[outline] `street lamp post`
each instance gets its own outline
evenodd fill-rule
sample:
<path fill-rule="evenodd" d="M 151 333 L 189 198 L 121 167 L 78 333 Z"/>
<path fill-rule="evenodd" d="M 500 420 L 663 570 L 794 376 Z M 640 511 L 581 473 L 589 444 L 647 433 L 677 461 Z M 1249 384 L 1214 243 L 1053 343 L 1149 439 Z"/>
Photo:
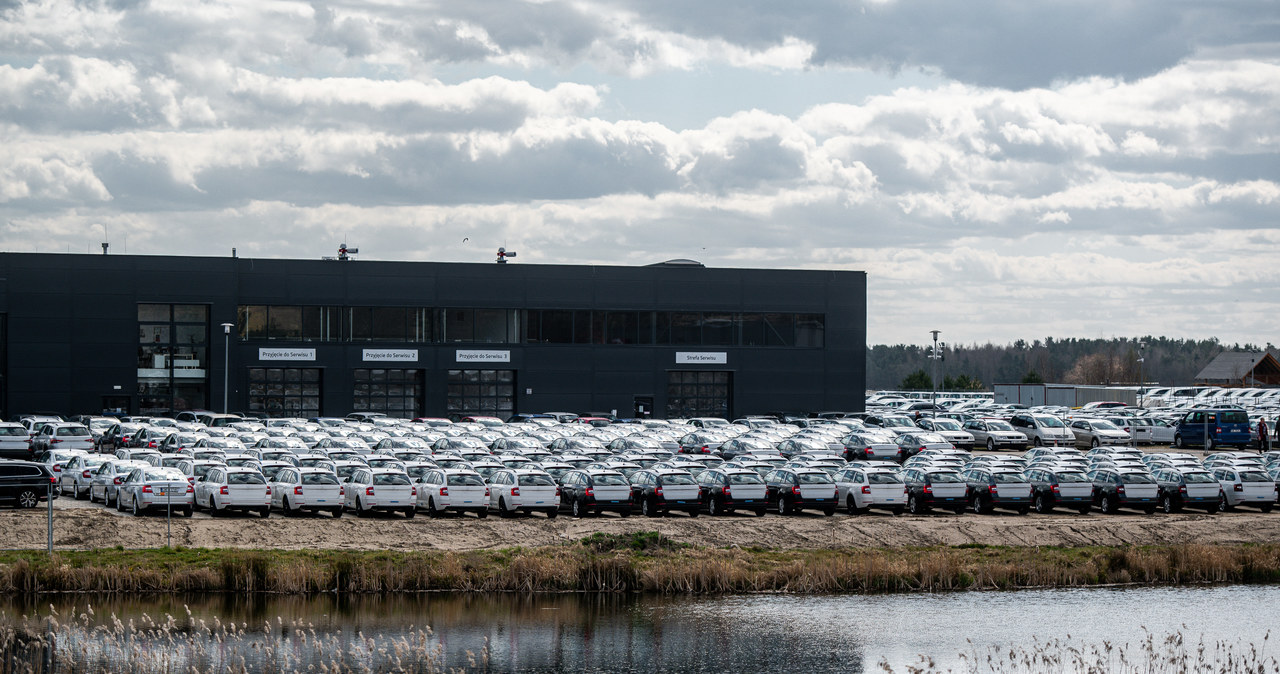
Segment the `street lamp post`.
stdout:
<path fill-rule="evenodd" d="M 937 407 L 936 403 L 937 385 L 937 361 L 941 358 L 941 354 L 939 350 L 938 341 L 939 330 L 932 330 L 931 332 L 933 339 L 933 348 L 930 357 L 932 361 L 932 374 L 931 378 L 932 388 L 932 401 L 931 418 L 936 418 L 936 411 Z"/>
<path fill-rule="evenodd" d="M 1145 342 L 1139 342 L 1139 355 L 1138 362 L 1140 366 L 1139 391 L 1138 392 L 1140 409 L 1145 407 L 1145 378 L 1144 374 L 1145 364 L 1145 357 L 1144 353 L 1146 346 Z"/>
<path fill-rule="evenodd" d="M 223 414 L 228 413 L 228 393 L 229 371 L 229 337 L 233 323 L 224 323 L 220 325 L 224 330 L 224 389 Z"/>

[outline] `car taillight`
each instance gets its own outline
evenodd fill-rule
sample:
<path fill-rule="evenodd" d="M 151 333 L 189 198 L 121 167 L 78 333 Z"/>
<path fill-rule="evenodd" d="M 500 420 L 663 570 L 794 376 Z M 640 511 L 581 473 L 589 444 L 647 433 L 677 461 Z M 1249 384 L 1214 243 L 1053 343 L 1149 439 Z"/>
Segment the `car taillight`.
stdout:
<path fill-rule="evenodd" d="M 992 494 L 997 494 L 997 486 L 995 485 L 989 485 L 988 491 Z"/>
<path fill-rule="evenodd" d="M 340 484 L 339 496 L 345 496 L 345 486 L 341 485 Z"/>
<path fill-rule="evenodd" d="M 295 485 L 294 491 L 293 489 L 295 495 L 303 495 L 303 487 L 300 485 L 296 486 Z"/>
<path fill-rule="evenodd" d="M 58 478 L 55 476 L 51 476 L 50 479 L 50 483 L 54 485 L 58 484 Z"/>
<path fill-rule="evenodd" d="M 593 487 L 588 486 L 585 490 L 584 495 L 589 498 L 594 498 L 594 492 Z"/>
<path fill-rule="evenodd" d="M 86 470 L 82 472 L 82 477 L 85 479 L 91 479 L 91 472 L 90 470 Z"/>
<path fill-rule="evenodd" d="M 220 485 L 219 493 L 222 495 L 227 495 L 229 494 L 229 490 L 227 485 L 222 485 L 221 487 Z"/>
<path fill-rule="evenodd" d="M 148 444 L 148 448 L 156 448 L 157 444 L 153 441 L 149 441 Z"/>
<path fill-rule="evenodd" d="M 375 495 L 375 491 L 373 486 L 368 486 L 365 491 L 366 495 L 370 496 L 374 496 Z"/>
<path fill-rule="evenodd" d="M 53 472 L 60 472 L 62 471 L 62 467 L 58 464 L 54 464 L 52 467 Z"/>
<path fill-rule="evenodd" d="M 871 489 L 869 485 L 863 485 L 861 488 L 861 492 L 864 494 L 871 494 Z"/>
<path fill-rule="evenodd" d="M 416 498 L 417 494 L 417 491 L 416 486 L 412 486 L 414 487 L 411 487 L 411 496 Z"/>
<path fill-rule="evenodd" d="M 144 493 L 153 493 L 153 490 L 151 485 L 144 485 L 141 491 Z"/>
<path fill-rule="evenodd" d="M 708 453 L 710 452 L 709 445 L 702 445 L 701 449 L 703 453 Z"/>
<path fill-rule="evenodd" d="M 189 483 L 185 492 L 189 494 L 194 492 L 194 487 L 190 484 Z"/>
<path fill-rule="evenodd" d="M 1051 486 L 1051 491 L 1055 494 L 1060 494 L 1060 489 L 1059 485 L 1055 484 Z"/>
<path fill-rule="evenodd" d="M 731 487 L 729 486 L 724 486 L 722 489 L 722 493 L 726 498 L 731 497 Z"/>
<path fill-rule="evenodd" d="M 511 492 L 510 492 L 512 496 L 519 496 L 520 494 L 519 488 L 519 486 L 512 487 Z"/>
<path fill-rule="evenodd" d="M 801 491 L 800 486 L 796 485 L 792 487 L 792 491 L 793 495 L 797 496 L 801 496 Z"/>
<path fill-rule="evenodd" d="M 920 446 L 918 449 L 918 451 L 923 451 L 927 449 L 927 447 L 925 446 Z"/>
<path fill-rule="evenodd" d="M 64 441 L 58 438 L 51 438 L 50 440 L 50 444 L 58 444 Z"/>
<path fill-rule="evenodd" d="M 1186 485 L 1180 485 L 1179 490 L 1180 494 L 1187 494 L 1188 492 Z"/>
<path fill-rule="evenodd" d="M 113 484 L 118 485 L 122 484 L 123 480 L 123 477 L 115 477 L 113 480 Z"/>
<path fill-rule="evenodd" d="M 1117 488 L 1117 493 L 1118 495 L 1122 495 L 1125 493 L 1125 489 L 1124 485 L 1118 485 Z"/>
<path fill-rule="evenodd" d="M 558 485 L 556 488 L 556 495 L 557 499 L 561 497 L 561 489 Z"/>
<path fill-rule="evenodd" d="M 931 485 L 927 484 L 925 484 L 922 489 L 923 493 L 928 494 L 933 494 Z"/>
<path fill-rule="evenodd" d="M 439 495 L 442 496 L 448 496 L 448 491 L 447 487 L 442 486 L 439 491 Z"/>
<path fill-rule="evenodd" d="M 656 488 L 655 486 L 655 495 L 660 496 L 664 495 L 663 494 L 663 489 L 661 486 L 657 486 Z"/>
<path fill-rule="evenodd" d="M 1233 491 L 1239 492 L 1243 491 L 1243 488 L 1241 483 L 1237 483 L 1233 485 Z"/>
<path fill-rule="evenodd" d="M 869 446 L 864 449 L 864 453 L 869 456 L 873 454 L 873 448 Z"/>

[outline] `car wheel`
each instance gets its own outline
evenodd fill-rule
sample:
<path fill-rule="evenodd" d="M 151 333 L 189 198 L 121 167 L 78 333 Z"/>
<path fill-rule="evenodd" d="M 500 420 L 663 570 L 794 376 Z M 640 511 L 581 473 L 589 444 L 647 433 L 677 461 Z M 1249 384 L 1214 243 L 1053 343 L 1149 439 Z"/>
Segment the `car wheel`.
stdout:
<path fill-rule="evenodd" d="M 498 506 L 498 511 L 500 516 L 509 518 L 515 514 L 514 512 L 507 509 L 504 498 L 500 498 Z"/>
<path fill-rule="evenodd" d="M 79 487 L 74 482 L 72 487 L 73 496 L 75 500 L 84 500 L 85 496 Z"/>
<path fill-rule="evenodd" d="M 908 497 L 907 510 L 914 515 L 923 515 L 923 509 L 922 505 L 916 496 L 913 494 Z"/>
<path fill-rule="evenodd" d="M 288 497 L 287 496 L 282 498 L 281 508 L 282 510 L 282 514 L 287 517 L 291 517 L 296 514 L 290 508 Z"/>
<path fill-rule="evenodd" d="M 224 514 L 218 507 L 216 500 L 213 496 L 210 496 L 209 503 L 208 507 L 210 512 L 211 517 L 220 517 Z"/>
<path fill-rule="evenodd" d="M 1052 506 L 1048 504 L 1043 495 L 1036 495 L 1034 502 L 1034 510 L 1040 514 L 1046 514 L 1052 511 Z"/>
<path fill-rule="evenodd" d="M 699 510 L 693 509 L 695 510 L 689 510 L 688 513 L 691 518 L 696 518 L 700 515 Z"/>
<path fill-rule="evenodd" d="M 332 517 L 336 519 L 342 517 L 343 513 L 343 509 L 340 507 L 331 510 L 330 512 Z"/>
<path fill-rule="evenodd" d="M 97 501 L 94 495 L 92 484 L 88 490 L 88 500 L 92 503 L 96 503 Z"/>
<path fill-rule="evenodd" d="M 629 507 L 628 509 L 620 510 L 619 513 L 620 517 L 624 518 L 628 518 L 632 515 L 632 511 Z"/>
<path fill-rule="evenodd" d="M 573 517 L 577 518 L 581 518 L 583 515 L 583 508 L 581 502 L 575 498 L 571 505 L 571 513 Z M 646 515 L 648 514 L 646 506 L 644 511 Z"/>
<path fill-rule="evenodd" d="M 121 499 L 121 495 L 119 490 L 117 489 L 114 501 L 116 510 L 119 512 L 124 512 L 123 504 Z"/>
<path fill-rule="evenodd" d="M 1143 510 L 1144 514 L 1151 515 L 1155 513 L 1157 508 L 1153 507 L 1144 507 Z"/>
<path fill-rule="evenodd" d="M 1030 506 L 1021 506 L 1016 509 L 1017 514 L 1022 515 L 1027 515 L 1030 511 Z"/>
<path fill-rule="evenodd" d="M 1210 438 L 1206 441 L 1204 452 L 1211 453 L 1215 451 L 1217 447 L 1217 443 L 1214 439 Z"/>
<path fill-rule="evenodd" d="M 268 507 L 261 508 L 258 512 L 261 518 L 264 519 L 269 518 L 271 513 L 269 505 Z"/>
<path fill-rule="evenodd" d="M 754 512 L 757 517 L 763 517 L 767 514 L 767 510 L 764 508 L 757 508 Z"/>
<path fill-rule="evenodd" d="M 1217 508 L 1218 512 L 1228 512 L 1231 508 L 1224 494 L 1220 493 L 1220 497 Z"/>
<path fill-rule="evenodd" d="M 477 514 L 478 518 L 483 519 L 487 518 L 488 517 L 488 513 L 487 508 L 486 510 L 482 510 L 477 512 Z"/>
<path fill-rule="evenodd" d="M 822 511 L 824 516 L 829 517 L 833 516 L 835 512 L 835 507 L 828 507 Z"/>
<path fill-rule="evenodd" d="M 1042 442 L 1040 437 L 1036 435 L 1033 439 L 1033 446 L 1037 448 L 1042 446 Z"/>
<path fill-rule="evenodd" d="M 368 517 L 368 511 L 365 510 L 359 497 L 357 497 L 356 502 L 356 511 L 357 517 L 362 517 L 360 518 Z"/>
<path fill-rule="evenodd" d="M 972 498 L 972 511 L 976 514 L 983 514 L 987 511 L 980 496 L 975 494 Z"/>
<path fill-rule="evenodd" d="M 779 497 L 778 504 L 779 515 L 786 516 L 793 514 L 794 509 L 789 505 L 784 497 Z"/>
<path fill-rule="evenodd" d="M 1273 504 L 1263 504 L 1259 507 L 1262 513 L 1270 513 L 1273 509 Z"/>
<path fill-rule="evenodd" d="M 1160 504 L 1161 508 L 1165 513 L 1170 514 L 1175 512 L 1175 506 L 1171 498 L 1167 493 L 1161 497 Z"/>
<path fill-rule="evenodd" d="M 556 519 L 558 516 L 558 510 L 553 509 L 546 512 L 547 519 Z"/>
<path fill-rule="evenodd" d="M 137 498 L 135 497 L 132 501 L 132 505 L 131 509 L 132 515 L 136 516 L 140 516 L 141 512 L 139 507 Z"/>
<path fill-rule="evenodd" d="M 721 514 L 718 509 L 716 503 L 716 499 L 713 497 L 709 497 L 707 502 L 708 514 L 711 516 L 716 516 Z"/>
<path fill-rule="evenodd" d="M 1184 448 L 1182 438 L 1180 434 L 1175 436 L 1173 443 L 1173 447 L 1180 449 Z"/>
<path fill-rule="evenodd" d="M 641 500 L 641 514 L 647 517 L 657 517 L 656 507 L 652 506 L 649 499 L 646 498 Z"/>
<path fill-rule="evenodd" d="M 20 508 L 35 508 L 39 502 L 39 497 L 35 490 L 31 489 L 25 489 L 18 494 L 17 501 Z"/>
<path fill-rule="evenodd" d="M 1088 515 L 1091 511 L 1091 506 L 1084 506 L 1078 510 L 1079 514 L 1084 515 Z"/>
<path fill-rule="evenodd" d="M 416 508 L 411 507 L 404 510 L 403 512 L 406 519 L 413 519 L 416 514 Z"/>
<path fill-rule="evenodd" d="M 182 517 L 189 518 L 193 516 L 194 509 L 191 505 L 182 510 Z"/>
<path fill-rule="evenodd" d="M 1113 514 L 1115 509 L 1110 497 L 1109 495 L 1104 495 L 1100 498 L 1099 507 L 1100 512 L 1104 514 Z"/>
<path fill-rule="evenodd" d="M 995 451 L 995 444 L 993 439 L 989 438 L 986 443 L 988 451 Z"/>
<path fill-rule="evenodd" d="M 435 507 L 433 498 L 429 498 L 427 506 L 428 514 L 431 517 L 440 517 L 441 513 Z"/>
<path fill-rule="evenodd" d="M 1099 441 L 1096 437 L 1091 440 L 1091 447 L 1094 448 L 1098 448 L 1100 445 Z"/>
<path fill-rule="evenodd" d="M 892 515 L 899 516 L 905 512 L 905 508 L 902 506 L 897 506 L 891 509 Z"/>

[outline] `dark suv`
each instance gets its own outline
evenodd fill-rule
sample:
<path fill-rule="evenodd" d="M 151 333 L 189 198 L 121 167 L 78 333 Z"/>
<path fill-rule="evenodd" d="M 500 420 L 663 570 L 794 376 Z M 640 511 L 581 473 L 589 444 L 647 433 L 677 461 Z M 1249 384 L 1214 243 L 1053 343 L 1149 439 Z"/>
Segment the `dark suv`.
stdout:
<path fill-rule="evenodd" d="M 819 509 L 827 516 L 834 515 L 837 503 L 837 489 L 833 479 L 828 473 L 816 468 L 789 468 L 774 469 L 765 476 L 768 503 L 776 508 L 780 515 L 789 515 L 804 509 Z"/>
<path fill-rule="evenodd" d="M 11 502 L 21 508 L 35 508 L 40 501 L 58 497 L 57 479 L 47 465 L 24 461 L 0 460 L 0 502 Z"/>
<path fill-rule="evenodd" d="M 1011 508 L 1020 514 L 1026 514 L 1031 508 L 1031 486 L 1021 472 L 1010 469 L 975 467 L 961 472 L 968 486 L 970 504 L 974 512 L 979 514 L 988 513 L 995 507 Z"/>
<path fill-rule="evenodd" d="M 925 514 L 935 507 L 951 509 L 957 514 L 963 513 L 967 502 L 967 486 L 958 473 L 948 469 L 921 467 L 912 467 L 902 471 L 901 476 L 908 490 L 908 511 L 916 515 Z"/>
<path fill-rule="evenodd" d="M 1047 513 L 1060 506 L 1077 510 L 1081 514 L 1088 514 L 1091 509 L 1093 501 L 1093 484 L 1087 475 L 1079 469 L 1054 466 L 1033 466 L 1023 472 L 1032 486 L 1033 506 L 1037 513 Z"/>

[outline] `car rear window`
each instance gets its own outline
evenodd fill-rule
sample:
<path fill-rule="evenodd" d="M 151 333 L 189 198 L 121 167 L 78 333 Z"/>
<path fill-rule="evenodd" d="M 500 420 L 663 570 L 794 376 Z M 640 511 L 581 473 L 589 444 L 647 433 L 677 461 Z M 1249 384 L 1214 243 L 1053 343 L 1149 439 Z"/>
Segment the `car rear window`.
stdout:
<path fill-rule="evenodd" d="M 936 472 L 934 473 L 928 473 L 928 479 L 934 483 L 955 483 L 962 482 L 958 474 L 949 472 Z"/>
<path fill-rule="evenodd" d="M 1122 482 L 1129 484 L 1154 484 L 1155 482 L 1151 476 L 1143 473 L 1125 473 L 1121 475 Z"/>
<path fill-rule="evenodd" d="M 227 484 L 234 484 L 247 485 L 256 484 L 266 484 L 265 477 L 259 473 L 239 472 L 227 474 Z"/>
<path fill-rule="evenodd" d="M 1240 472 L 1239 475 L 1241 482 L 1270 482 L 1272 481 L 1265 473 L 1248 471 L 1246 472 Z"/>
<path fill-rule="evenodd" d="M 1229 411 L 1223 411 L 1218 413 L 1220 423 L 1247 423 L 1249 422 L 1246 411 Z"/>
<path fill-rule="evenodd" d="M 1085 474 L 1080 472 L 1073 472 L 1066 471 L 1055 474 L 1059 483 L 1076 483 L 1089 482 L 1089 480 Z"/>
<path fill-rule="evenodd" d="M 335 475 L 326 473 L 306 473 L 301 476 L 303 485 L 335 485 L 339 483 Z"/>
<path fill-rule="evenodd" d="M 520 475 L 518 481 L 520 486 L 555 486 L 554 482 L 548 475 L 532 474 L 527 475 Z"/>
<path fill-rule="evenodd" d="M 28 432 L 25 428 L 19 427 L 0 427 L 0 436 L 21 436 L 25 438 L 28 434 Z"/>
<path fill-rule="evenodd" d="M 396 473 L 385 473 L 383 474 L 375 474 L 373 477 L 373 485 L 409 485 L 410 481 L 407 475 Z M 451 485 L 457 484 L 451 476 L 449 483 Z M 479 478 L 472 478 L 477 480 Z"/>
<path fill-rule="evenodd" d="M 868 482 L 871 484 L 901 484 L 902 480 L 898 476 L 888 473 L 876 473 L 867 473 Z"/>
<path fill-rule="evenodd" d="M 451 486 L 484 486 L 483 480 L 477 475 L 456 475 L 449 475 L 447 479 L 447 484 Z"/>
<path fill-rule="evenodd" d="M 730 484 L 763 484 L 763 481 L 758 473 L 732 473 L 728 475 Z"/>
<path fill-rule="evenodd" d="M 994 472 L 992 475 L 993 481 L 998 484 L 1025 483 L 1026 481 L 1025 477 L 1020 473 L 1004 472 Z"/>
<path fill-rule="evenodd" d="M 620 475 L 597 474 L 593 476 L 594 485 L 615 486 L 621 486 L 630 484 Z"/>
<path fill-rule="evenodd" d="M 1185 481 L 1190 484 L 1199 483 L 1211 483 L 1216 482 L 1212 475 L 1206 472 L 1188 472 L 1183 474 Z"/>
<path fill-rule="evenodd" d="M 91 435 L 89 429 L 82 427 L 64 427 L 56 429 L 56 435 L 63 437 L 86 437 Z"/>
<path fill-rule="evenodd" d="M 834 484 L 831 476 L 823 472 L 806 472 L 798 474 L 800 484 Z"/>
<path fill-rule="evenodd" d="M 662 475 L 662 483 L 668 485 L 688 485 L 695 484 L 691 476 L 689 475 L 681 474 L 675 473 L 677 474 L 666 474 Z"/>

